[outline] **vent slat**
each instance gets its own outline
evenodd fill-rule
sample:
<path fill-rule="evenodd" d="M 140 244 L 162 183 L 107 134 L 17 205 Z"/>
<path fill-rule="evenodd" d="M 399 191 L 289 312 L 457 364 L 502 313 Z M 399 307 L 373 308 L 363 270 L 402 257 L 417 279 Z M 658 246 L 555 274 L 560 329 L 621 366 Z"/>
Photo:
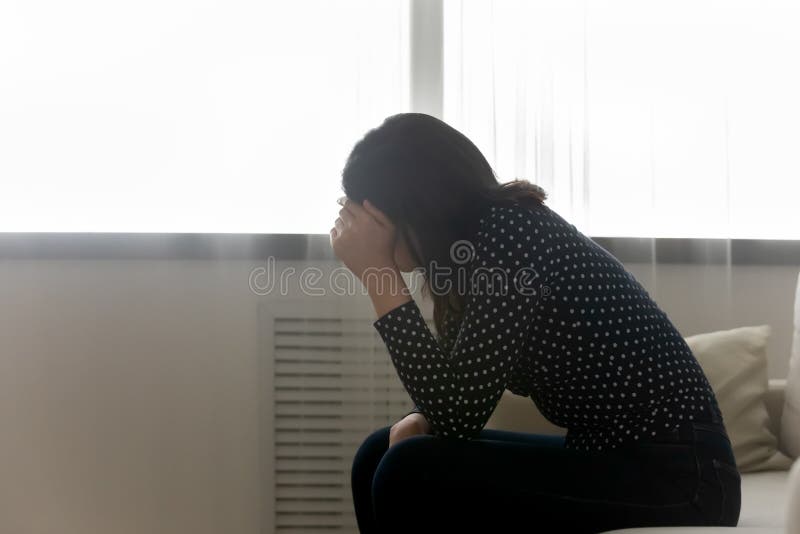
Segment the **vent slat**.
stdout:
<path fill-rule="evenodd" d="M 340 515 L 332 517 L 328 516 L 299 516 L 278 514 L 275 518 L 276 526 L 279 532 L 301 532 L 305 534 L 318 531 L 313 529 L 320 529 L 319 532 L 358 532 L 358 530 L 350 530 L 358 527 L 353 521 L 349 521 Z M 288 528 L 296 529 L 298 530 L 283 530 Z"/>
<path fill-rule="evenodd" d="M 277 459 L 280 464 L 280 468 L 288 473 L 291 472 L 298 473 L 313 473 L 331 471 L 336 471 L 337 473 L 346 468 L 351 464 L 350 460 L 341 458 L 333 461 L 329 460 L 295 459 L 287 459 L 278 457 Z"/>
<path fill-rule="evenodd" d="M 275 338 L 275 345 L 278 347 L 322 347 L 331 350 L 344 350 L 351 349 L 357 351 L 385 351 L 385 348 L 376 346 L 374 342 L 381 338 L 373 335 L 354 335 L 344 334 L 340 335 L 322 334 L 308 336 L 294 335 L 289 335 L 276 333 Z"/>
<path fill-rule="evenodd" d="M 385 417 L 387 413 L 396 413 L 403 410 L 408 403 L 408 398 L 400 398 L 390 402 L 386 399 L 377 399 L 373 402 L 353 403 L 310 404 L 302 403 L 283 403 L 275 412 L 284 416 L 331 416 L 361 418 L 368 420 L 379 420 Z"/>
<path fill-rule="evenodd" d="M 403 391 L 390 390 L 376 391 L 371 392 L 362 388 L 357 390 L 351 388 L 349 389 L 342 388 L 338 391 L 322 390 L 305 390 L 301 388 L 285 389 L 276 389 L 274 393 L 275 400 L 279 402 L 290 401 L 324 401 L 337 402 L 341 403 L 350 401 L 371 402 L 369 401 L 384 402 L 388 399 L 395 400 L 404 399 L 408 402 L 408 395 Z"/>
<path fill-rule="evenodd" d="M 315 428 L 311 425 L 306 425 L 302 427 L 287 424 L 283 426 L 277 426 L 276 431 L 276 441 L 280 440 L 288 443 L 293 441 L 298 442 L 303 442 L 330 443 L 338 441 L 345 443 L 355 443 L 363 440 L 371 431 L 367 429 L 355 429 L 335 431 L 328 428 Z"/>
<path fill-rule="evenodd" d="M 289 332 L 301 334 L 319 332 L 335 334 L 346 333 L 376 333 L 372 320 L 357 318 L 287 318 L 282 317 L 274 319 L 274 332 L 279 333 Z"/>
<path fill-rule="evenodd" d="M 317 361 L 340 362 L 345 361 L 367 365 L 379 365 L 383 362 L 391 364 L 388 353 L 383 349 L 373 350 L 367 347 L 360 347 L 356 350 L 347 351 L 339 347 L 312 347 L 296 345 L 278 346 L 274 347 L 273 353 L 276 362 L 287 361 Z"/>
<path fill-rule="evenodd" d="M 337 438 L 342 435 L 349 435 L 365 437 L 375 429 L 370 421 L 366 421 L 359 418 L 328 418 L 302 417 L 278 415 L 275 420 L 275 424 L 276 432 L 282 433 L 281 437 L 287 437 L 294 433 L 306 431 L 317 433 L 326 432 Z"/>
<path fill-rule="evenodd" d="M 371 375 L 396 378 L 396 372 L 392 363 L 388 360 L 384 365 L 376 364 L 371 364 L 367 362 L 334 361 L 316 362 L 297 359 L 290 362 L 275 362 L 275 375 L 307 374 L 328 374 L 354 376 L 371 376 Z"/>
<path fill-rule="evenodd" d="M 305 512 L 308 510 L 309 506 L 313 506 L 315 511 L 343 514 L 349 514 L 351 504 L 343 500 L 323 500 L 301 499 L 295 500 L 279 500 L 282 513 Z"/>
<path fill-rule="evenodd" d="M 398 378 L 382 375 L 370 377 L 369 375 L 335 376 L 326 375 L 324 376 L 312 376 L 306 375 L 302 376 L 280 375 L 275 374 L 274 381 L 276 389 L 287 388 L 299 388 L 311 390 L 329 389 L 345 391 L 370 391 L 374 388 L 380 388 L 391 389 L 395 384 Z"/>
<path fill-rule="evenodd" d="M 341 500 L 351 506 L 351 498 L 342 494 L 342 492 L 338 487 L 334 488 L 328 487 L 317 487 L 295 486 L 282 485 L 276 487 L 276 500 L 279 502 L 286 499 L 308 500 L 310 507 L 316 500 Z"/>
<path fill-rule="evenodd" d="M 342 472 L 313 473 L 303 472 L 283 472 L 276 469 L 275 478 L 276 486 L 287 485 L 287 486 L 324 487 L 349 488 L 349 482 Z"/>
<path fill-rule="evenodd" d="M 305 361 L 305 360 L 338 362 L 347 361 L 354 363 L 361 363 L 367 365 L 381 365 L 381 363 L 391 363 L 388 354 L 380 351 L 374 351 L 363 347 L 347 350 L 341 347 L 312 347 L 294 345 L 290 346 L 278 346 L 274 347 L 275 361 L 282 361 L 290 360 L 299 361 Z"/>

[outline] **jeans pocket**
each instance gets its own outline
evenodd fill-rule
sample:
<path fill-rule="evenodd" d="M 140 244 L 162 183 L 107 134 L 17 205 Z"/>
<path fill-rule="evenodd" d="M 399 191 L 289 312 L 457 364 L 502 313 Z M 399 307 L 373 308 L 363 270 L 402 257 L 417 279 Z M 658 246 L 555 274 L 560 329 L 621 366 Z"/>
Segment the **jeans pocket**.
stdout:
<path fill-rule="evenodd" d="M 736 466 L 714 459 L 712 461 L 715 473 L 720 486 L 722 500 L 717 525 L 720 526 L 737 526 L 741 504 L 741 476 Z"/>

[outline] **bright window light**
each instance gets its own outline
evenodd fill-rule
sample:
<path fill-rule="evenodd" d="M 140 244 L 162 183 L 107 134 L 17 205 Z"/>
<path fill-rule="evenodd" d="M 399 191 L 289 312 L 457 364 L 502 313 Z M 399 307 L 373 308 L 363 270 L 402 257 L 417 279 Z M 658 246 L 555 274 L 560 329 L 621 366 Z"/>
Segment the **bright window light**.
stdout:
<path fill-rule="evenodd" d="M 336 215 L 341 167 L 354 142 L 389 115 L 409 110 L 409 0 L 380 2 L 365 0 L 231 1 L 146 0 L 132 4 L 93 1 L 13 0 L 0 3 L 0 190 L 5 206 L 0 212 L 0 231 L 326 233 Z M 581 0 L 444 0 L 444 119 L 476 141 L 503 181 L 522 176 L 542 185 L 550 194 L 550 204 L 590 236 L 800 238 L 800 160 L 794 155 L 800 143 L 800 72 L 795 66 L 800 48 L 800 8 L 795 0 L 611 0 L 598 3 Z"/>
<path fill-rule="evenodd" d="M 337 215 L 341 170 L 348 152 L 357 139 L 388 115 L 408 110 L 408 6 L 405 1 L 379 2 L 368 1 L 144 0 L 133 2 L 15 0 L 0 2 L 0 194 L 4 200 L 0 216 L 0 231 L 326 233 Z"/>
<path fill-rule="evenodd" d="M 800 239 L 800 158 L 796 157 L 800 143 L 800 4 L 795 0 L 612 0 L 600 2 L 580 0 L 445 1 L 444 118 L 473 139 L 492 162 L 501 179 L 526 178 L 543 186 L 550 193 L 550 204 L 587 234 L 598 236 Z"/>

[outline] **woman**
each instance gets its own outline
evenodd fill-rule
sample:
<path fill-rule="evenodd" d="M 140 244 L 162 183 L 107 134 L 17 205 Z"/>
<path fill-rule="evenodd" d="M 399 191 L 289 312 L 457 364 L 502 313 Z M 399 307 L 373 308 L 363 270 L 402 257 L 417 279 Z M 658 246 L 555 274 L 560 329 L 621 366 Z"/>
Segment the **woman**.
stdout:
<path fill-rule="evenodd" d="M 330 235 L 334 252 L 365 285 L 378 317 L 374 324 L 386 345 L 397 373 L 416 406 L 404 419 L 367 437 L 357 452 L 352 465 L 352 490 L 360 532 L 509 532 L 514 526 L 532 532 L 590 533 L 629 527 L 680 525 L 737 525 L 740 503 L 740 479 L 718 405 L 704 373 L 678 331 L 641 286 L 615 258 L 546 206 L 542 189 L 523 181 L 500 185 L 484 156 L 464 135 L 435 118 L 421 114 L 401 114 L 390 117 L 356 144 L 343 170 L 344 203 Z M 550 421 L 568 429 L 565 438 L 483 429 L 505 389 L 530 398 Z M 428 329 L 399 272 L 421 269 L 434 304 L 435 335 Z"/>

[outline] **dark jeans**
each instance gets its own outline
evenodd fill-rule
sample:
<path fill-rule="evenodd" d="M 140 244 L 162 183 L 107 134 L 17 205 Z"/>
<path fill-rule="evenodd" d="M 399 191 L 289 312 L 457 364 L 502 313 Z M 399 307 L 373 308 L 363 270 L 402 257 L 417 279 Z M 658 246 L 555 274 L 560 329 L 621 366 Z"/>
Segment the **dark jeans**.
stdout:
<path fill-rule="evenodd" d="M 610 451 L 584 452 L 564 448 L 564 438 L 484 429 L 476 439 L 462 440 L 426 435 L 413 436 L 395 444 L 388 451 L 389 427 L 382 428 L 368 436 L 356 453 L 352 467 L 352 490 L 359 530 L 362 534 L 404 532 L 561 533 L 592 533 L 629 527 L 696 525 L 736 526 L 740 509 L 740 478 L 724 427 L 715 423 L 685 422 L 670 433 Z"/>

